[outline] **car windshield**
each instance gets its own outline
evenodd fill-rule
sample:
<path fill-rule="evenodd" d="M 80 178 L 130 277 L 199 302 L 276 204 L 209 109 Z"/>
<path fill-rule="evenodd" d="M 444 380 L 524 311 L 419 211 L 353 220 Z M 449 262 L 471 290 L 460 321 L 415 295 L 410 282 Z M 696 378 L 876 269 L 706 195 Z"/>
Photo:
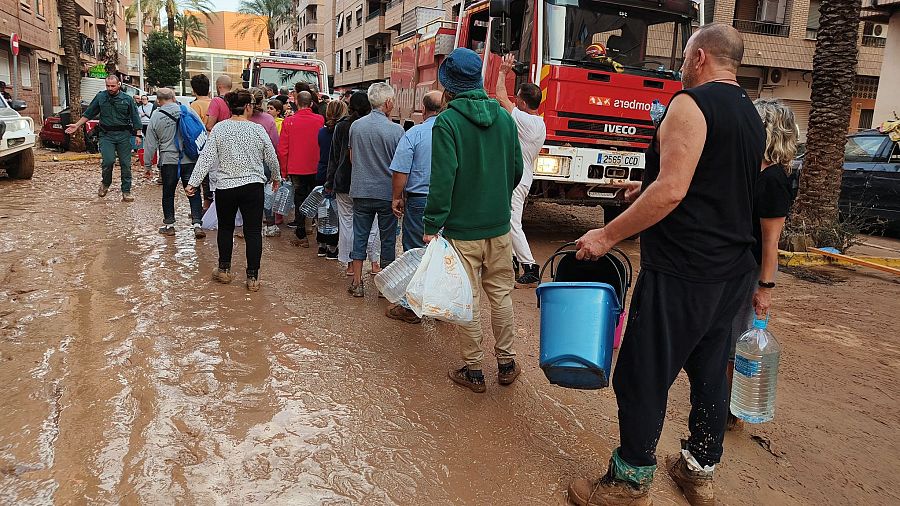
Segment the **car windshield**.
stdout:
<path fill-rule="evenodd" d="M 626 70 L 677 71 L 681 65 L 683 48 L 690 33 L 689 19 L 675 14 L 651 10 L 596 2 L 589 0 L 547 0 L 546 5 L 544 40 L 544 60 L 548 63 L 562 63 L 587 67 L 601 65 L 603 60 L 596 52 L 596 45 L 601 45 L 611 59 L 625 66 Z"/>
<path fill-rule="evenodd" d="M 294 85 L 299 82 L 318 85 L 318 74 L 314 71 L 265 67 L 259 67 L 259 74 L 258 85 L 261 86 L 267 83 L 275 83 L 279 88 L 286 87 L 293 89 Z"/>
<path fill-rule="evenodd" d="M 881 156 L 882 148 L 887 139 L 887 136 L 873 135 L 867 136 L 852 136 L 847 138 L 847 143 L 845 147 L 845 161 L 850 162 L 871 162 L 884 161 Z"/>

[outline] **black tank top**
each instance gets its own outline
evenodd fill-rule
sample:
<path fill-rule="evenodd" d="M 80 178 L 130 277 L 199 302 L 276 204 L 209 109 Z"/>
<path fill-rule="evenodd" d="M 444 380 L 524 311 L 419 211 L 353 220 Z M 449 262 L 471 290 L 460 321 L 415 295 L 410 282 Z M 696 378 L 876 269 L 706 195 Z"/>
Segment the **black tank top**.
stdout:
<path fill-rule="evenodd" d="M 755 182 L 760 169 L 766 137 L 763 125 L 755 108 L 742 88 L 726 83 L 713 82 L 679 92 L 691 96 L 706 118 L 707 132 L 703 150 L 686 196 L 668 216 L 641 234 L 641 263 L 644 268 L 699 282 L 715 282 L 731 279 L 747 272 L 756 266 L 752 251 L 755 241 L 753 233 L 753 199 Z M 660 167 L 658 142 L 655 137 L 647 151 L 643 188 L 657 179 Z"/>

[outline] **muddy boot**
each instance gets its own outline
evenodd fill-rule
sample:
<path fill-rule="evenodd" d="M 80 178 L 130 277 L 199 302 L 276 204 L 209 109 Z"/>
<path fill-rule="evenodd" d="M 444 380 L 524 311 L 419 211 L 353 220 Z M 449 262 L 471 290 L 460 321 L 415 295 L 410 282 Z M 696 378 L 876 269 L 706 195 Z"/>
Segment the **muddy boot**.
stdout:
<path fill-rule="evenodd" d="M 305 248 L 309 248 L 310 246 L 308 239 L 304 238 L 305 239 L 293 239 L 291 240 L 291 244 L 296 247 Z"/>
<path fill-rule="evenodd" d="M 616 449 L 610 459 L 609 468 L 606 475 L 597 480 L 578 479 L 572 482 L 568 489 L 568 498 L 571 503 L 582 506 L 651 506 L 652 502 L 649 492 L 656 466 L 635 467 L 628 464 L 618 456 L 618 449 Z"/>
<path fill-rule="evenodd" d="M 193 225 L 193 230 L 195 238 L 196 239 L 202 239 L 206 237 L 206 233 L 202 228 L 201 224 L 197 223 Z"/>
<path fill-rule="evenodd" d="M 159 233 L 162 235 L 168 236 L 172 236 L 176 235 L 176 233 L 174 225 L 170 224 L 166 224 L 160 228 L 159 229 Z"/>
<path fill-rule="evenodd" d="M 233 280 L 233 276 L 230 270 L 230 264 L 224 264 L 220 263 L 218 268 L 214 269 L 212 276 L 214 280 L 220 283 L 225 284 L 229 284 Z"/>
<path fill-rule="evenodd" d="M 698 471 L 694 471 L 690 469 L 682 453 L 678 453 L 667 456 L 666 461 L 666 468 L 668 473 L 682 491 L 685 497 L 692 506 L 715 506 L 713 482 L 713 472 Z"/>
<path fill-rule="evenodd" d="M 122 196 L 122 201 L 125 202 L 132 202 L 134 201 L 134 197 L 130 194 L 132 193 L 123 193 Z"/>
<path fill-rule="evenodd" d="M 463 366 L 462 368 L 449 371 L 448 374 L 449 378 L 456 383 L 467 388 L 477 393 L 484 393 L 486 390 L 486 385 L 482 371 L 469 370 L 468 366 Z"/>
<path fill-rule="evenodd" d="M 536 288 L 540 282 L 540 267 L 535 264 L 524 264 L 523 267 L 524 272 L 522 276 L 518 278 L 515 284 L 515 288 L 519 289 L 528 288 Z"/>
<path fill-rule="evenodd" d="M 727 419 L 726 426 L 726 430 L 732 432 L 739 432 L 744 430 L 744 421 L 729 412 Z"/>
<path fill-rule="evenodd" d="M 411 324 L 417 324 L 421 323 L 421 319 L 410 309 L 406 308 L 399 304 L 396 304 L 389 307 L 386 311 L 386 316 L 389 318 Z"/>
<path fill-rule="evenodd" d="M 109 187 L 104 185 L 101 183 L 97 193 L 99 197 L 104 197 L 108 194 Z"/>
<path fill-rule="evenodd" d="M 498 382 L 502 385 L 509 385 L 513 383 L 521 372 L 520 366 L 514 361 L 504 364 L 498 363 Z"/>
<path fill-rule="evenodd" d="M 357 298 L 361 298 L 365 296 L 364 285 L 362 282 L 358 283 L 351 282 L 350 286 L 348 287 L 348 291 L 352 296 Z"/>
<path fill-rule="evenodd" d="M 258 279 L 258 271 L 248 271 L 247 275 L 246 286 L 248 291 L 253 292 L 258 292 L 260 288 L 260 283 Z"/>

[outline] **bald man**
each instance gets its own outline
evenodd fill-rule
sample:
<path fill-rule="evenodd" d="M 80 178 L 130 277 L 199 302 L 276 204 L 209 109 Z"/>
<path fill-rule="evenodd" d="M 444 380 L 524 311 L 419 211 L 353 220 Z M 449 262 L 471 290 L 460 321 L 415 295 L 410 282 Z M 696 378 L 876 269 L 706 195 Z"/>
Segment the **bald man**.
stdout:
<path fill-rule="evenodd" d="M 730 350 L 729 327 L 740 306 L 740 295 L 749 291 L 754 264 L 751 198 L 766 142 L 765 130 L 751 101 L 735 79 L 744 52 L 741 36 L 731 25 L 713 24 L 701 27 L 687 42 L 682 69 L 684 90 L 674 96 L 648 150 L 643 186 L 628 190 L 635 203 L 604 228 L 589 231 L 577 241 L 579 259 L 597 260 L 619 242 L 641 232 L 641 270 L 632 300 L 628 325 L 616 366 L 613 382 L 619 410 L 620 446 L 611 455 L 608 473 L 597 481 L 577 480 L 569 486 L 569 499 L 578 505 L 650 505 L 649 489 L 657 467 L 656 448 L 665 417 L 668 389 L 683 368 L 691 384 L 690 437 L 683 443 L 681 451 L 666 458 L 665 468 L 692 505 L 714 505 L 713 472 L 719 462 L 729 406 L 726 373 Z"/>
<path fill-rule="evenodd" d="M 423 98 L 424 122 L 409 129 L 401 139 L 390 166 L 392 174 L 392 209 L 397 218 L 402 220 L 402 243 L 404 251 L 424 247 L 424 212 L 430 185 L 432 148 L 432 130 L 435 119 L 442 109 L 442 91 L 430 91 Z M 388 308 L 386 314 L 390 318 L 414 324 L 422 322 L 403 300 L 400 304 Z"/>
<path fill-rule="evenodd" d="M 227 93 L 231 91 L 233 85 L 231 77 L 227 75 L 222 75 L 216 79 L 216 86 L 217 96 L 211 100 L 207 113 L 206 127 L 209 132 L 219 122 L 231 118 L 231 113 L 229 107 L 222 97 Z"/>

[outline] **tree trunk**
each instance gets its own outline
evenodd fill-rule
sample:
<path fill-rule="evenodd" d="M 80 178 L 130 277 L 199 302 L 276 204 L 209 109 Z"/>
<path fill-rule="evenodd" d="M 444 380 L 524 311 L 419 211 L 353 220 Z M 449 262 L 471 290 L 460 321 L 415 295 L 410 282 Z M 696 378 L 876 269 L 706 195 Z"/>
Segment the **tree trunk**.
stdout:
<path fill-rule="evenodd" d="M 61 23 L 64 54 L 62 58 L 67 70 L 69 108 L 73 122 L 78 120 L 82 116 L 81 97 L 81 78 L 82 64 L 80 54 L 80 22 L 76 9 L 75 0 L 58 0 L 57 4 Z M 70 137 L 70 149 L 83 152 L 85 148 L 83 128 Z"/>
<path fill-rule="evenodd" d="M 105 23 L 104 38 L 105 53 L 101 57 L 105 59 L 106 72 L 110 75 L 114 75 L 117 71 L 118 59 L 118 53 L 116 46 L 118 39 L 115 17 L 116 15 L 116 2 L 113 0 L 104 0 L 103 7 L 105 11 L 104 16 Z"/>
<path fill-rule="evenodd" d="M 292 11 L 290 14 L 291 22 L 290 24 L 292 32 L 292 50 L 296 51 L 300 51 L 299 26 L 299 0 L 292 0 Z"/>
<path fill-rule="evenodd" d="M 185 94 L 185 80 L 187 79 L 186 58 L 187 37 L 185 32 L 182 36 L 182 50 L 181 67 L 182 71 L 181 76 L 181 95 L 184 96 Z"/>
<path fill-rule="evenodd" d="M 831 242 L 835 232 L 841 229 L 838 220 L 838 200 L 840 191 L 845 147 L 851 112 L 851 102 L 856 74 L 858 55 L 857 43 L 860 8 L 860 0 L 823 0 L 820 9 L 820 26 L 818 31 L 813 64 L 810 119 L 807 137 L 807 151 L 802 170 L 802 177 L 791 227 L 793 231 L 807 235 L 820 246 L 838 246 L 824 242 Z"/>
<path fill-rule="evenodd" d="M 175 37 L 175 32 L 176 24 L 175 20 L 176 14 L 176 6 L 174 5 L 174 1 L 171 0 L 166 2 L 165 6 L 165 10 L 167 18 L 167 27 L 168 31 L 173 38 Z"/>
<path fill-rule="evenodd" d="M 274 29 L 270 28 L 267 31 L 268 42 L 270 50 L 271 49 L 276 49 L 275 37 L 275 33 Z"/>

